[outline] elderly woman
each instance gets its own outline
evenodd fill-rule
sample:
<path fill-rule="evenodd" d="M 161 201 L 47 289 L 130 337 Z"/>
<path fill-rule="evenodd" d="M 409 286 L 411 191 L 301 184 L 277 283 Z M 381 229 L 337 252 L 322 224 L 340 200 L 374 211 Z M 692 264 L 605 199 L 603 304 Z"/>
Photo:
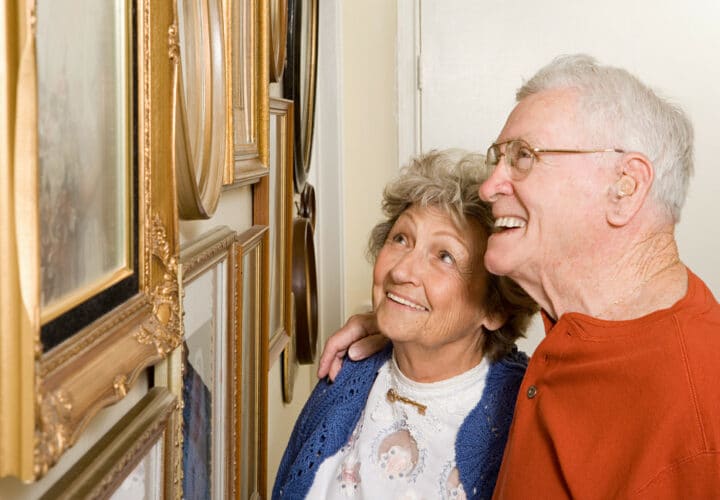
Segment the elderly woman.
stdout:
<path fill-rule="evenodd" d="M 272 498 L 478 498 L 490 498 L 494 488 L 521 379 L 528 359 L 514 347 L 537 306 L 516 284 L 486 272 L 482 261 L 493 221 L 489 207 L 478 199 L 478 186 L 485 168 L 483 157 L 454 151 L 432 152 L 415 160 L 384 192 L 383 210 L 387 219 L 373 229 L 368 250 L 374 261 L 372 300 L 379 330 L 392 341 L 385 350 L 362 362 L 347 361 L 333 384 L 321 379 L 299 417 L 278 471 Z"/>

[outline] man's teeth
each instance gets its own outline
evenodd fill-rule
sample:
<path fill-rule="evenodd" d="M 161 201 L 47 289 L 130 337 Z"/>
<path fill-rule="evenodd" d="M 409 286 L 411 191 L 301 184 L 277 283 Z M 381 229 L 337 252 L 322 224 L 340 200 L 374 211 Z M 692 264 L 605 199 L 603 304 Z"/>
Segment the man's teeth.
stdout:
<path fill-rule="evenodd" d="M 421 311 L 425 311 L 428 310 L 424 307 L 409 301 L 403 298 L 388 292 L 387 297 L 394 301 L 412 308 Z"/>
<path fill-rule="evenodd" d="M 518 218 L 514 217 L 501 217 L 495 220 L 495 228 L 510 228 L 525 227 L 526 223 L 523 219 Z"/>

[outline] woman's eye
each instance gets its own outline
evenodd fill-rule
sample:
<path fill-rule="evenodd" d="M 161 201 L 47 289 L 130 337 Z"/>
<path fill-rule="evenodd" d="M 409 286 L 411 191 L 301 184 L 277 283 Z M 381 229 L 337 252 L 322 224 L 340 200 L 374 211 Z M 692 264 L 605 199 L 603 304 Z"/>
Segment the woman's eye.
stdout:
<path fill-rule="evenodd" d="M 439 255 L 440 255 L 440 259 L 445 263 L 450 264 L 454 264 L 455 260 L 453 256 L 449 252 L 445 251 L 441 251 Z"/>
<path fill-rule="evenodd" d="M 407 243 L 407 239 L 404 234 L 400 233 L 396 234 L 391 238 L 393 242 L 401 244 L 405 244 Z"/>

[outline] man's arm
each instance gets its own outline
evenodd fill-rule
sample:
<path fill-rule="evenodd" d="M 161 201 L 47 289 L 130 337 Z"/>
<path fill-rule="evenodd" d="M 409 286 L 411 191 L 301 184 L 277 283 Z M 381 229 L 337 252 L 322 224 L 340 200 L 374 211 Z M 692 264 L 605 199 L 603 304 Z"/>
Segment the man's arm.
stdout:
<path fill-rule="evenodd" d="M 332 335 L 325 344 L 319 363 L 318 377 L 322 378 L 329 375 L 330 380 L 334 380 L 341 369 L 343 356 L 347 353 L 350 358 L 354 360 L 364 359 L 381 350 L 386 344 L 388 339 L 378 333 L 375 313 L 352 315 L 343 327 Z"/>

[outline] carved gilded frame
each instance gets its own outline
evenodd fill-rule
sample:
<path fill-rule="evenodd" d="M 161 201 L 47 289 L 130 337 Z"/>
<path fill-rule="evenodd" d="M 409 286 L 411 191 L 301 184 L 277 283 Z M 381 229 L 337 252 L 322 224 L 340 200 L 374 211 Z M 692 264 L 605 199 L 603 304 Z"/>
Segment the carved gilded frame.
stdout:
<path fill-rule="evenodd" d="M 229 163 L 225 173 L 224 183 L 235 187 L 256 183 L 259 179 L 267 174 L 268 151 L 269 77 L 269 0 L 225 0 L 230 23 L 228 52 L 230 75 L 228 84 L 232 91 L 229 105 L 232 110 L 233 130 L 233 162 Z"/>
<path fill-rule="evenodd" d="M 268 302 L 267 263 L 268 226 L 256 225 L 236 237 L 236 277 L 239 306 L 236 310 L 237 337 L 238 347 L 235 379 L 239 389 L 237 396 L 234 426 L 239 430 L 236 436 L 237 461 L 232 465 L 240 471 L 236 477 L 236 498 L 266 498 L 267 468 L 268 350 L 268 324 L 267 320 Z"/>
<path fill-rule="evenodd" d="M 181 340 L 177 268 L 177 217 L 171 149 L 172 89 L 177 48 L 171 4 L 139 0 L 135 1 L 136 115 L 138 219 L 138 291 L 129 300 L 77 331 L 49 352 L 43 352 L 41 341 L 38 175 L 37 79 L 35 41 L 35 1 L 5 2 L 0 15 L 4 40 L 1 47 L 7 56 L 0 77 L 3 107 L 8 112 L 2 114 L 0 197 L 2 201 L 2 271 L 0 281 L 0 476 L 12 475 L 29 482 L 43 476 L 76 441 L 97 411 L 123 398 L 144 369 L 165 357 Z"/>
<path fill-rule="evenodd" d="M 185 245 L 180 251 L 180 272 L 182 284 L 184 328 L 185 333 L 183 345 L 155 367 L 154 380 L 157 385 L 165 386 L 182 401 L 181 407 L 187 412 L 199 402 L 185 398 L 199 393 L 188 390 L 212 378 L 209 389 L 211 410 L 209 426 L 211 457 L 208 491 L 203 497 L 221 498 L 223 494 L 216 491 L 229 492 L 231 497 L 235 497 L 237 462 L 236 446 L 237 430 L 233 425 L 237 413 L 238 387 L 235 376 L 238 353 L 236 311 L 238 304 L 236 273 L 235 232 L 223 225 L 204 234 L 196 240 Z M 166 443 L 166 498 L 180 499 L 189 496 L 183 489 L 185 471 L 189 464 L 185 463 L 185 437 L 184 414 L 181 410 L 174 415 Z M 200 364 L 191 365 L 193 356 L 202 352 L 197 348 L 204 334 L 208 337 L 202 347 L 213 359 L 203 358 L 205 364 L 213 368 L 203 371 Z M 203 296 L 206 300 L 198 300 L 197 291 L 209 286 L 213 289 Z M 202 313 L 210 316 L 201 319 Z"/>
<path fill-rule="evenodd" d="M 256 188 L 256 196 L 262 190 L 267 190 L 267 223 L 269 227 L 269 361 L 271 367 L 277 361 L 290 340 L 291 322 L 290 306 L 292 287 L 292 261 L 293 195 L 293 101 L 272 97 L 270 101 L 270 175 L 262 180 Z M 254 209 L 260 210 L 259 204 L 266 197 L 264 192 L 262 197 L 258 196 L 258 203 Z"/>
<path fill-rule="evenodd" d="M 57 482 L 43 495 L 42 500 L 51 500 L 94 499 L 107 498 L 118 489 L 139 464 L 148 465 L 144 460 L 157 461 L 159 472 L 155 475 L 143 469 L 145 480 L 151 482 L 157 498 L 165 498 L 162 479 L 164 467 L 162 463 L 164 439 L 170 428 L 170 419 L 178 406 L 177 398 L 164 388 L 153 388 L 125 415 Z"/>

